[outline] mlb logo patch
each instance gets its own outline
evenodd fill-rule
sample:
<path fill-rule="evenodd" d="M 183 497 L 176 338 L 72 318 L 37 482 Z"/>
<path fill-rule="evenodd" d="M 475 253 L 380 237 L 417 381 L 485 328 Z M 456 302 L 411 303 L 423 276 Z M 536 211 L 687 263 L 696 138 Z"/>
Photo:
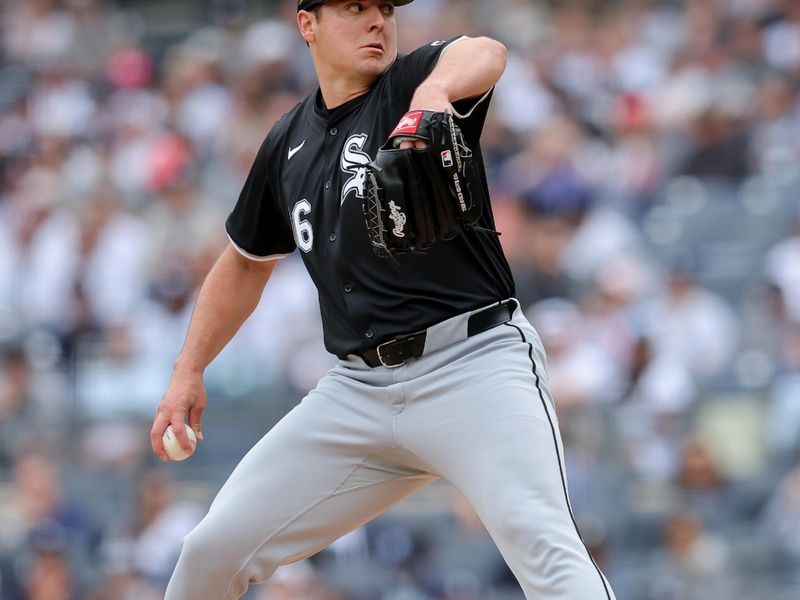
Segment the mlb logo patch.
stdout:
<path fill-rule="evenodd" d="M 453 161 L 452 152 L 449 150 L 441 152 L 441 158 L 443 167 L 447 168 L 452 167 L 454 163 Z"/>

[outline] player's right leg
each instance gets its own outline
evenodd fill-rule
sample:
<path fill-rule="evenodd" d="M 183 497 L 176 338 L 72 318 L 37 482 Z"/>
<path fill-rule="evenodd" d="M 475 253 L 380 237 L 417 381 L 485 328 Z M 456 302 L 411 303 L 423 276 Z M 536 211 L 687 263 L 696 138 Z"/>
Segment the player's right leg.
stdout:
<path fill-rule="evenodd" d="M 240 462 L 213 502 L 206 517 L 183 541 L 180 557 L 166 592 L 165 600 L 232 600 L 240 598 L 252 583 L 267 580 L 277 567 L 313 555 L 339 537 L 373 518 L 404 497 L 431 482 L 433 478 L 410 462 L 410 457 L 396 447 L 392 429 L 393 410 L 389 382 L 367 381 L 377 373 L 364 371 L 362 383 L 342 374 L 347 370 L 336 366 L 306 398 L 271 430 Z"/>
<path fill-rule="evenodd" d="M 535 331 L 518 310 L 513 320 L 413 363 L 405 391 L 410 397 L 408 405 L 396 422 L 397 435 L 407 448 L 431 464 L 430 468 L 455 485 L 476 510 L 529 600 L 614 600 L 614 591 L 583 543 L 574 518 L 568 496 L 563 444 L 546 375 L 544 349 Z"/>

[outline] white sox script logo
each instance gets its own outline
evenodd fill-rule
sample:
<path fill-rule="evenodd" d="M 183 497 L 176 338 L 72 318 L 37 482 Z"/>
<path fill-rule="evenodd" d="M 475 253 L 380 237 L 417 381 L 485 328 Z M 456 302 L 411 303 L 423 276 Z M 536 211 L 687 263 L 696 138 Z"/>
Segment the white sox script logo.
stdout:
<path fill-rule="evenodd" d="M 363 199 L 364 195 L 366 176 L 366 167 L 371 159 L 363 150 L 368 138 L 368 134 L 356 134 L 348 138 L 344 146 L 344 149 L 341 155 L 340 166 L 342 171 L 351 175 L 350 179 L 346 182 L 342 190 L 340 205 L 343 204 L 346 199 L 351 192 L 355 192 L 357 198 Z"/>
<path fill-rule="evenodd" d="M 404 229 L 407 219 L 406 216 L 395 203 L 394 201 L 390 201 L 389 204 L 390 213 L 389 218 L 393 221 L 395 226 L 392 233 L 399 238 L 405 238 Z"/>

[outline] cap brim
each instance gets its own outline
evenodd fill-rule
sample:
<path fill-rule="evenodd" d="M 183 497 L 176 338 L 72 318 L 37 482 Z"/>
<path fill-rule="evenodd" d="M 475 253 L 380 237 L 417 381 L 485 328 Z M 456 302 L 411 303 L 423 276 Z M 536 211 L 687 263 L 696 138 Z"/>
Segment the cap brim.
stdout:
<path fill-rule="evenodd" d="M 325 3 L 326 0 L 316 0 L 318 1 L 300 2 L 298 4 L 298 10 L 307 10 L 309 9 Z M 395 6 L 401 6 L 409 4 L 414 0 L 392 0 Z"/>

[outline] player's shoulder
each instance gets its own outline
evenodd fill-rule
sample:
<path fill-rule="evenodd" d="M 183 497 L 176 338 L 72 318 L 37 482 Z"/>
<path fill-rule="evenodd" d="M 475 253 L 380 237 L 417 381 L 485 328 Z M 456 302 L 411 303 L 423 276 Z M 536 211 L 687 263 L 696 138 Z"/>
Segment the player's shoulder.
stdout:
<path fill-rule="evenodd" d="M 437 55 L 441 53 L 449 47 L 469 37 L 465 35 L 459 35 L 448 39 L 436 39 L 420 46 L 407 54 L 399 54 L 397 60 L 398 61 L 408 60 L 420 55 Z"/>
<path fill-rule="evenodd" d="M 300 127 L 304 125 L 306 114 L 309 109 L 313 109 L 314 95 L 312 94 L 301 101 L 297 103 L 294 107 L 283 115 L 273 126 L 268 136 L 278 138 L 283 137 Z"/>
<path fill-rule="evenodd" d="M 389 72 L 395 77 L 401 77 L 412 75 L 416 73 L 427 75 L 436 63 L 440 57 L 449 47 L 467 37 L 462 35 L 449 39 L 442 39 L 434 40 L 425 44 L 406 54 L 399 53 Z"/>
<path fill-rule="evenodd" d="M 280 117 L 273 125 L 266 137 L 263 145 L 266 150 L 270 151 L 275 148 L 279 148 L 283 146 L 286 139 L 303 128 L 308 121 L 308 111 L 313 110 L 314 102 L 314 94 L 310 94 L 291 109 Z"/>

